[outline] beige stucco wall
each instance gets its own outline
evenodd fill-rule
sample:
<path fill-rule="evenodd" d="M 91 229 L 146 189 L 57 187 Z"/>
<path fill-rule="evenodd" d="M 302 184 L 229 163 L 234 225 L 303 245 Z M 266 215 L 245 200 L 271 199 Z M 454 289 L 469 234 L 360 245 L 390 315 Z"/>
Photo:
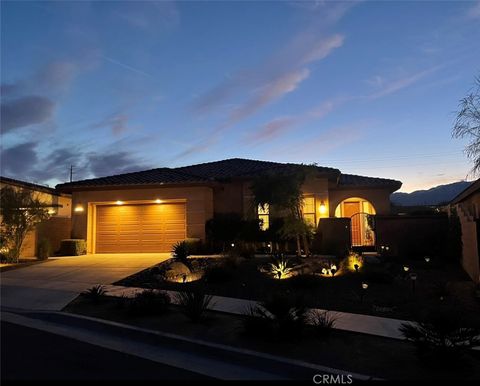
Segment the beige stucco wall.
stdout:
<path fill-rule="evenodd" d="M 205 222 L 213 216 L 213 192 L 211 187 L 205 187 L 192 186 L 188 187 L 170 187 L 142 188 L 138 187 L 132 188 L 109 190 L 97 190 L 73 192 L 72 197 L 72 238 L 79 238 L 87 240 L 87 252 L 92 254 L 94 250 L 93 235 L 93 230 L 95 221 L 94 216 L 96 203 L 114 202 L 121 199 L 124 203 L 133 202 L 153 202 L 157 199 L 167 202 L 170 200 L 185 200 L 186 204 L 187 228 L 187 237 L 205 239 Z M 84 208 L 82 212 L 75 212 L 76 207 Z"/>
<path fill-rule="evenodd" d="M 390 201 L 390 191 L 387 189 L 347 189 L 344 188 L 340 189 L 330 189 L 329 196 L 330 199 L 329 203 L 330 213 L 334 216 L 336 207 L 344 200 L 348 198 L 355 197 L 363 198 L 368 201 L 374 206 L 376 214 L 383 215 L 389 214 L 391 206 Z"/>
<path fill-rule="evenodd" d="M 477 231 L 477 226 L 480 226 L 480 192 L 478 192 L 473 194 L 460 203 L 455 206 L 461 224 L 462 238 L 462 266 L 472 279 L 474 282 L 480 282 L 480 260 L 478 248 Z"/>
<path fill-rule="evenodd" d="M 58 195 L 36 190 L 35 189 L 5 182 L 0 182 L 0 189 L 6 186 L 10 186 L 15 189 L 19 189 L 21 188 L 32 191 L 37 199 L 47 205 L 53 205 L 49 208 L 50 216 L 53 218 L 62 218 L 69 219 L 71 215 L 71 205 L 72 199 L 69 195 L 61 194 L 63 195 Z M 20 252 L 20 258 L 35 257 L 37 250 L 37 244 L 40 239 L 37 233 L 37 228 L 28 232 L 22 244 Z M 64 235 L 64 229 L 52 229 L 47 237 L 55 239 Z M 69 227 L 69 221 L 65 222 L 67 227 Z"/>
<path fill-rule="evenodd" d="M 28 187 L 20 187 L 20 186 L 3 182 L 0 182 L 0 189 L 6 186 L 10 186 L 15 189 L 19 189 L 21 188 L 32 191 L 36 197 L 42 202 L 47 205 L 53 205 L 50 209 L 55 211 L 55 213 L 51 213 L 52 217 L 71 217 L 71 204 L 72 198 L 68 195 L 57 195 L 41 191 L 38 191 L 32 188 Z M 61 207 L 57 207 L 56 205 L 61 205 Z"/>
<path fill-rule="evenodd" d="M 328 203 L 329 199 L 329 193 L 328 189 L 329 183 L 327 178 L 311 178 L 304 183 L 302 187 L 303 196 L 313 196 L 315 200 L 316 215 L 317 223 L 320 218 L 329 217 Z M 238 207 L 243 209 L 239 212 L 248 217 L 254 215 L 255 209 L 253 206 L 253 202 L 254 198 L 250 188 L 252 182 L 248 181 L 244 181 L 240 186 L 243 188 L 242 197 L 242 205 L 236 204 L 231 206 L 230 212 L 237 210 Z M 320 205 L 323 200 L 326 207 L 326 213 L 320 213 Z M 228 207 L 228 196 L 225 197 L 226 203 L 225 207 Z"/>

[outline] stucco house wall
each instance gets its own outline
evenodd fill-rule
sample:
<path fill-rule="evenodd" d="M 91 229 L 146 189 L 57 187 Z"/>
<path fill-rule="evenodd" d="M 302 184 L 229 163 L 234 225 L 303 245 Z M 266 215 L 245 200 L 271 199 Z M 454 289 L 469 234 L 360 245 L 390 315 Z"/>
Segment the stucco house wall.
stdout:
<path fill-rule="evenodd" d="M 461 265 L 474 282 L 480 283 L 480 270 L 479 241 L 478 237 L 480 233 L 480 180 L 477 180 L 471 187 L 473 191 L 465 197 L 458 200 L 452 205 L 460 221 L 462 236 L 462 256 Z"/>
<path fill-rule="evenodd" d="M 37 246 L 39 241 L 44 238 L 50 241 L 52 252 L 56 251 L 59 238 L 65 238 L 66 230 L 70 230 L 70 219 L 72 210 L 71 206 L 72 199 L 70 194 L 60 193 L 51 188 L 23 181 L 16 180 L 4 177 L 0 177 L 0 189 L 6 186 L 9 186 L 15 189 L 24 189 L 32 191 L 37 199 L 49 206 L 50 219 L 37 225 L 34 229 L 28 232 L 22 244 L 20 254 L 20 258 L 34 258 L 37 254 Z M 50 227 L 53 223 L 57 224 L 55 218 L 60 218 L 59 223 L 63 225 L 60 227 L 56 226 Z M 43 229 L 49 229 L 49 232 L 44 232 L 39 235 L 39 226 Z"/>
<path fill-rule="evenodd" d="M 329 212 L 334 214 L 337 206 L 344 200 L 353 197 L 358 197 L 369 201 L 375 207 L 376 214 L 381 215 L 385 215 L 390 213 L 391 206 L 390 199 L 390 191 L 387 189 L 363 188 L 347 188 L 338 189 L 332 188 L 329 193 Z"/>

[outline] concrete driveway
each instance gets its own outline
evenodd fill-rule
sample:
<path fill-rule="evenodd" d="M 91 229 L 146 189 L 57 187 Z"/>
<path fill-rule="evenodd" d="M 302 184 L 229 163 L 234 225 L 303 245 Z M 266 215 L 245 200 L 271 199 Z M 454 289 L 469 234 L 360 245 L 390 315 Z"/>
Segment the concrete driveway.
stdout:
<path fill-rule="evenodd" d="M 97 284 L 109 284 L 170 258 L 170 253 L 145 254 L 100 254 L 60 258 L 40 264 L 8 271 L 1 273 L 1 306 L 6 307 L 36 310 L 60 310 L 81 292 Z"/>

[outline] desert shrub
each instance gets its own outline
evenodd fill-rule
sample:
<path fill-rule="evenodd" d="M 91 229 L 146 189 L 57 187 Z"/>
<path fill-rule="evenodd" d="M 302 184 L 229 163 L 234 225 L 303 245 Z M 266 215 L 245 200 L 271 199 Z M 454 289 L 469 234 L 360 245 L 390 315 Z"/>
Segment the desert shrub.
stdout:
<path fill-rule="evenodd" d="M 225 263 L 221 264 L 217 264 L 209 266 L 206 270 L 203 277 L 206 282 L 213 283 L 222 283 L 230 281 L 234 276 L 235 271 L 233 267 L 230 266 Z"/>
<path fill-rule="evenodd" d="M 133 315 L 157 315 L 164 314 L 168 310 L 170 303 L 170 297 L 166 292 L 160 291 L 149 290 L 145 290 L 141 292 L 137 292 L 134 297 L 129 300 L 127 308 L 129 313 Z"/>
<path fill-rule="evenodd" d="M 309 323 L 313 326 L 314 330 L 318 336 L 323 337 L 329 334 L 335 326 L 337 318 L 332 315 L 329 311 L 322 311 L 316 310 L 309 313 L 308 318 Z"/>
<path fill-rule="evenodd" d="M 242 321 L 245 334 L 256 337 L 271 337 L 272 331 L 272 323 L 271 319 L 265 312 L 265 311 L 257 306 L 251 307 L 250 305 L 244 313 Z"/>
<path fill-rule="evenodd" d="M 75 256 L 82 255 L 86 254 L 86 244 L 85 240 L 81 239 L 65 239 L 61 241 L 60 247 L 58 255 L 63 256 Z"/>
<path fill-rule="evenodd" d="M 381 266 L 377 266 L 369 264 L 365 264 L 361 269 L 362 274 L 365 281 L 373 283 L 382 284 L 390 284 L 394 281 L 394 277 L 392 273 L 386 268 Z"/>
<path fill-rule="evenodd" d="M 276 255 L 272 257 L 272 258 L 267 268 L 267 270 L 271 276 L 277 279 L 284 279 L 290 277 L 293 271 L 293 261 L 283 255 Z"/>
<path fill-rule="evenodd" d="M 81 293 L 82 296 L 88 300 L 92 302 L 97 303 L 104 299 L 107 293 L 104 286 L 102 285 L 97 285 L 88 289 Z"/>
<path fill-rule="evenodd" d="M 42 238 L 39 242 L 37 249 L 37 258 L 40 260 L 47 260 L 51 253 L 51 249 L 50 242 L 47 238 Z"/>
<path fill-rule="evenodd" d="M 300 274 L 294 276 L 288 280 L 288 282 L 293 288 L 304 289 L 311 289 L 316 288 L 320 286 L 322 280 L 320 277 L 313 274 Z"/>
<path fill-rule="evenodd" d="M 297 338 L 301 336 L 305 327 L 307 320 L 307 308 L 301 297 L 293 298 L 280 293 L 276 293 L 258 305 L 247 310 L 246 314 L 244 314 L 244 328 L 246 333 L 252 333 L 252 329 L 256 326 L 261 329 L 263 335 L 268 337 Z"/>
<path fill-rule="evenodd" d="M 213 305 L 212 301 L 213 297 L 210 295 L 208 295 L 200 289 L 196 289 L 192 291 L 187 291 L 179 292 L 176 298 L 178 304 L 181 308 L 184 314 L 193 322 L 198 322 L 204 319 L 206 311 Z"/>
<path fill-rule="evenodd" d="M 480 344 L 480 328 L 467 326 L 462 318 L 462 313 L 450 308 L 439 308 L 428 311 L 425 317 L 413 324 L 409 323 L 401 324 L 400 331 L 405 338 L 413 342 L 416 348 L 419 359 L 429 366 L 443 366 L 458 363 L 463 354 L 471 348 Z"/>

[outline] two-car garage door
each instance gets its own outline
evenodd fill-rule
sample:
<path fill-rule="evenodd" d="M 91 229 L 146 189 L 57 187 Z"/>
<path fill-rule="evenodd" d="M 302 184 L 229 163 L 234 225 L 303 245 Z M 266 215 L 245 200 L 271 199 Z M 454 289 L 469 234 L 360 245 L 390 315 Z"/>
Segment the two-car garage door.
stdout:
<path fill-rule="evenodd" d="M 96 228 L 95 232 L 96 253 L 115 253 L 170 252 L 173 244 L 186 238 L 186 212 L 184 203 L 165 203 L 163 204 L 123 205 L 98 205 L 96 211 Z"/>

